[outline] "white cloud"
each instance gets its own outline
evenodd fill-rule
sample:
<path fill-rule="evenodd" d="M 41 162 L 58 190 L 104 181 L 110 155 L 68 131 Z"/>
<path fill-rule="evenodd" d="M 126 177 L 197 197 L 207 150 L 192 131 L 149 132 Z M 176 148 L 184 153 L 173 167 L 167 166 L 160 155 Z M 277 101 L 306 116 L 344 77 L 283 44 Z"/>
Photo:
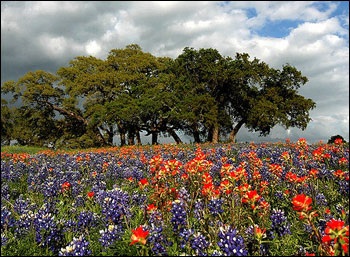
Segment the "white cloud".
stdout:
<path fill-rule="evenodd" d="M 85 49 L 88 55 L 95 56 L 96 56 L 100 53 L 101 49 L 101 47 L 95 40 L 91 40 L 93 41 L 90 41 L 86 44 Z"/>
<path fill-rule="evenodd" d="M 50 36 L 45 34 L 39 37 L 39 40 L 41 47 L 48 57 L 55 58 L 62 55 L 65 51 L 68 46 L 65 38 L 63 37 L 50 37 Z"/>
<path fill-rule="evenodd" d="M 288 132 L 280 128 L 275 128 L 269 137 L 276 137 L 289 134 L 290 138 L 305 135 L 311 138 L 323 137 L 330 138 L 329 133 L 339 130 L 345 139 L 349 139 L 349 10 L 335 10 L 341 2 L 323 1 L 230 1 L 223 2 L 211 1 L 90 1 L 71 1 L 67 2 L 49 1 L 8 2 L 3 1 L 1 6 L 2 54 L 2 82 L 11 79 L 16 79 L 33 68 L 54 71 L 79 55 L 91 55 L 104 59 L 112 48 L 122 48 L 131 43 L 139 44 L 145 52 L 149 52 L 157 56 L 167 56 L 175 58 L 181 53 L 184 47 L 209 48 L 217 49 L 222 55 L 235 57 L 236 52 L 246 52 L 253 58 L 255 57 L 275 68 L 281 68 L 287 62 L 300 70 L 310 81 L 300 89 L 300 93 L 316 102 L 316 108 L 310 112 L 312 119 L 307 129 L 303 131 L 293 128 Z M 279 38 L 266 34 L 272 25 L 281 24 L 288 20 L 283 36 Z M 255 137 L 256 133 L 246 133 L 243 128 L 241 135 Z M 261 36 L 262 29 L 267 36 Z"/>

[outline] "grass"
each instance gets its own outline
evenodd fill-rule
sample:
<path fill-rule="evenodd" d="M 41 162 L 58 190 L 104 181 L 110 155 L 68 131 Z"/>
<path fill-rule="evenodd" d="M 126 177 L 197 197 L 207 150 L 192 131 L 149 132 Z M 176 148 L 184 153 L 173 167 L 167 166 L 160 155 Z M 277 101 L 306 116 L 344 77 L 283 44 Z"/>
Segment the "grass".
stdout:
<path fill-rule="evenodd" d="M 45 147 L 29 146 L 23 146 L 15 145 L 13 146 L 1 146 L 1 152 L 12 153 L 20 153 L 35 154 L 41 151 L 44 151 L 50 149 Z"/>

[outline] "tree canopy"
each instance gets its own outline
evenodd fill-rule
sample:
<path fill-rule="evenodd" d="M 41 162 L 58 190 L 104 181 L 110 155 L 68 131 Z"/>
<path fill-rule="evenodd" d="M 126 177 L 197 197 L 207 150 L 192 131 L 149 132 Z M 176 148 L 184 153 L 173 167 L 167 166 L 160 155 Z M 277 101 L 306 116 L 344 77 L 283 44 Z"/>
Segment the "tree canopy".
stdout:
<path fill-rule="evenodd" d="M 2 84 L 1 89 L 2 94 L 10 93 L 12 97 L 11 101 L 5 101 L 2 96 L 1 129 L 2 144 L 8 144 L 12 139 L 23 145 L 46 145 L 51 144 L 57 147 L 92 147 L 114 145 L 114 136 L 119 136 L 121 145 L 141 144 L 140 132 L 145 132 L 152 137 L 152 144 L 157 144 L 159 135 L 174 137 L 175 143 L 181 143 L 181 138 L 177 134 L 178 130 L 193 137 L 194 142 L 219 142 L 224 136 L 233 142 L 240 128 L 244 125 L 251 131 L 256 131 L 263 135 L 268 135 L 273 127 L 279 124 L 286 128 L 295 127 L 305 130 L 310 120 L 309 111 L 316 107 L 315 102 L 300 95 L 297 90 L 309 81 L 299 70 L 289 64 L 283 65 L 282 69 L 275 69 L 255 57 L 252 61 L 247 53 L 236 53 L 235 57 L 223 56 L 215 49 L 197 49 L 185 47 L 180 55 L 174 59 L 167 57 L 158 57 L 143 51 L 139 45 L 131 44 L 122 49 L 112 49 L 105 60 L 90 56 L 77 56 L 64 67 L 60 67 L 55 74 L 40 70 L 28 72 L 17 81 L 7 81 Z"/>

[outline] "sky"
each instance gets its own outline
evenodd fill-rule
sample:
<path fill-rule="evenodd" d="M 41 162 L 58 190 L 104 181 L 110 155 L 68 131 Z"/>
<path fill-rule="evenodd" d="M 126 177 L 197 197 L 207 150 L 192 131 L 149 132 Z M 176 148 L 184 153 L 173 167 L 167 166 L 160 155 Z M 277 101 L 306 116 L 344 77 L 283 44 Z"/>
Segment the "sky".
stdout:
<path fill-rule="evenodd" d="M 222 56 L 235 57 L 236 53 L 248 53 L 251 59 L 256 58 L 276 69 L 282 69 L 283 65 L 289 64 L 297 68 L 309 81 L 298 90 L 299 94 L 314 101 L 317 107 L 310 111 L 311 120 L 305 130 L 291 128 L 287 130 L 280 126 L 274 127 L 268 137 L 259 137 L 259 132 L 249 132 L 244 126 L 237 134 L 237 142 L 258 142 L 283 141 L 287 138 L 294 142 L 303 137 L 310 143 L 327 142 L 333 135 L 340 135 L 349 142 L 349 1 L 1 1 L 1 83 L 10 80 L 17 80 L 30 71 L 42 70 L 54 73 L 61 67 L 65 66 L 77 56 L 93 56 L 104 60 L 112 49 L 123 49 L 130 44 L 138 44 L 144 52 L 148 52 L 155 56 L 177 58 L 185 47 L 217 49 Z M 183 142 L 191 142 L 192 138 L 182 135 Z M 174 141 L 165 138 L 160 140 L 166 143 Z"/>

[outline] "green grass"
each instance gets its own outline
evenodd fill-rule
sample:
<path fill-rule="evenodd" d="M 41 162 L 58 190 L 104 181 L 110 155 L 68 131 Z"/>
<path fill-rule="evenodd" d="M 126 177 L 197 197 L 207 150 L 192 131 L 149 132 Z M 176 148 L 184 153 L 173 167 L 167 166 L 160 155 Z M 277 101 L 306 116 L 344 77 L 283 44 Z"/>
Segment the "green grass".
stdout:
<path fill-rule="evenodd" d="M 39 152 L 44 150 L 48 150 L 49 148 L 44 147 L 28 146 L 1 146 L 1 152 L 12 153 L 22 153 L 35 154 Z"/>

